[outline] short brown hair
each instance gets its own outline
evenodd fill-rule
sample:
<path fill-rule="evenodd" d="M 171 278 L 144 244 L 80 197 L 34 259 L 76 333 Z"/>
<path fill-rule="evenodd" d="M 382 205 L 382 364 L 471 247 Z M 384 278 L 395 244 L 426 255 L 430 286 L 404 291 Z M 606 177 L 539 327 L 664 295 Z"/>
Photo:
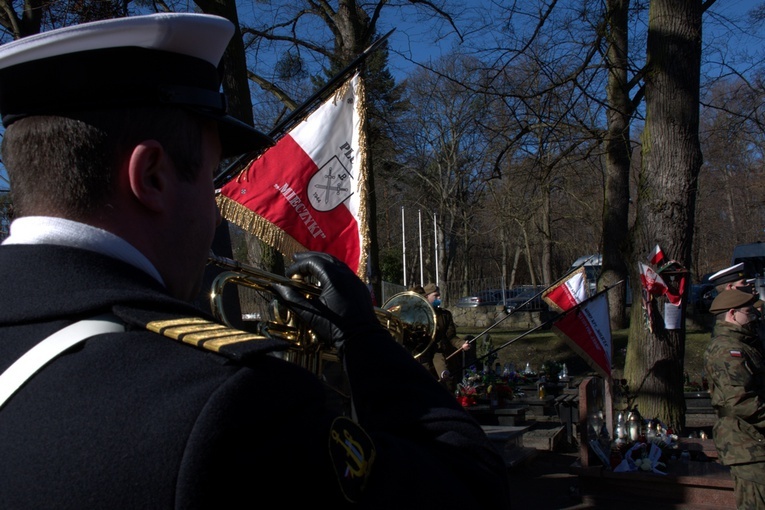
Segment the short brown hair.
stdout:
<path fill-rule="evenodd" d="M 202 118 L 174 106 L 94 111 L 65 116 L 33 116 L 18 120 L 7 128 L 2 143 L 2 155 L 9 177 L 16 216 L 64 214 L 73 219 L 83 219 L 108 202 L 112 194 L 115 177 L 122 160 L 142 140 L 155 139 L 165 147 L 184 180 L 191 181 L 198 175 L 201 156 Z"/>

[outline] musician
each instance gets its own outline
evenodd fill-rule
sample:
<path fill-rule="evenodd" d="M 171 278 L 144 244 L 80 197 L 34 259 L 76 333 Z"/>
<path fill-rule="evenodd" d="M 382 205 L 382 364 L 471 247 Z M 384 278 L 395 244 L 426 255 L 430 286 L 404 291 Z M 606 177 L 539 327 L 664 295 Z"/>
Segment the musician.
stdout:
<path fill-rule="evenodd" d="M 432 353 L 428 356 L 432 364 L 432 369 L 439 380 L 450 390 L 454 391 L 454 374 L 458 375 L 462 372 L 461 359 L 457 359 L 459 355 L 452 355 L 457 351 L 466 352 L 470 350 L 471 344 L 458 336 L 452 314 L 449 310 L 441 307 L 441 299 L 440 288 L 432 282 L 425 285 L 423 289 L 424 296 L 433 307 L 436 313 L 436 336 Z"/>
<path fill-rule="evenodd" d="M 326 254 L 300 253 L 286 273 L 310 276 L 320 282 L 321 296 L 308 298 L 291 286 L 277 285 L 275 291 L 320 337 L 333 340 L 346 368 L 354 406 L 353 416 L 343 416 L 327 404 L 324 385 L 315 374 L 271 354 L 286 348 L 286 342 L 252 335 L 220 325 L 190 301 L 198 294 L 214 232 L 221 219 L 214 200 L 213 178 L 221 159 L 270 145 L 269 138 L 226 114 L 218 65 L 235 27 L 223 18 L 197 14 L 159 14 L 84 24 L 22 39 L 0 47 L 0 112 L 5 129 L 1 156 L 10 177 L 16 217 L 0 250 L 0 399 L 0 508 L 26 509 L 143 508 L 240 508 L 275 499 L 284 508 L 311 508 L 320 503 L 335 508 L 507 508 L 509 494 L 504 463 L 478 424 L 391 337 L 376 318 L 366 286 L 348 267 Z"/>

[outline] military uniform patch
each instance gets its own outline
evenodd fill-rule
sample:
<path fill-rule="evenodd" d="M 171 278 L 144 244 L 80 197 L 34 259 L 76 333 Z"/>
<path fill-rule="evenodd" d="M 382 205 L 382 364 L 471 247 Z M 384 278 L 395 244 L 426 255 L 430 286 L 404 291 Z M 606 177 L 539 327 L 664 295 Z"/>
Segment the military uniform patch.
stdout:
<path fill-rule="evenodd" d="M 730 353 L 731 357 L 741 358 L 742 356 L 742 354 L 740 350 L 730 350 Z"/>
<path fill-rule="evenodd" d="M 345 417 L 338 417 L 333 422 L 330 430 L 329 445 L 330 454 L 341 490 L 347 500 L 354 503 L 359 501 L 367 482 L 376 453 L 371 439 L 357 423 Z"/>

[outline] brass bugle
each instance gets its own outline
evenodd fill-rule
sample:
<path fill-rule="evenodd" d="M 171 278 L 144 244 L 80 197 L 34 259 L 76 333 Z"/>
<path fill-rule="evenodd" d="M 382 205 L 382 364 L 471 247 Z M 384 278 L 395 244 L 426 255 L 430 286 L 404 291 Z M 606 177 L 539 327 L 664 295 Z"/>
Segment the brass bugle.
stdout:
<path fill-rule="evenodd" d="M 258 290 L 269 292 L 273 292 L 272 285 L 275 283 L 290 286 L 309 295 L 319 296 L 320 292 L 319 286 L 311 285 L 300 280 L 290 278 L 265 271 L 249 265 L 245 265 L 233 259 L 217 255 L 210 250 L 208 261 L 223 269 L 239 274 L 246 275 L 252 286 Z"/>
<path fill-rule="evenodd" d="M 375 307 L 374 311 L 379 321 L 391 334 L 396 341 L 408 348 L 415 358 L 420 357 L 430 346 L 434 342 L 436 317 L 432 307 L 425 298 L 413 292 L 409 291 L 397 294 L 387 301 L 382 308 Z M 219 256 L 210 250 L 208 262 L 226 270 L 217 275 L 213 282 L 210 297 L 211 309 L 216 318 L 228 326 L 234 326 L 225 315 L 223 300 L 223 288 L 229 283 L 274 295 L 273 284 L 281 284 L 290 286 L 308 296 L 318 296 L 321 292 L 321 288 L 301 280 L 275 274 L 247 265 L 226 257 Z M 258 321 L 258 333 L 290 341 L 293 353 L 293 360 L 315 372 L 320 373 L 322 359 L 335 359 L 335 353 L 327 339 L 319 339 L 305 325 L 301 324 L 285 305 L 274 302 L 270 308 L 274 316 L 271 321 Z"/>
<path fill-rule="evenodd" d="M 332 353 L 329 345 L 322 345 L 322 340 L 316 337 L 305 325 L 300 323 L 287 307 L 274 300 L 270 307 L 273 316 L 272 320 L 260 320 L 248 324 L 247 330 L 270 337 L 279 338 L 290 342 L 290 348 L 285 358 L 302 366 L 317 374 L 321 374 L 324 360 L 336 360 L 336 355 Z M 226 285 L 230 284 L 274 295 L 273 284 L 288 285 L 307 295 L 316 296 L 320 295 L 320 288 L 300 280 L 290 278 L 265 271 L 216 254 L 211 251 L 207 262 L 225 270 L 216 276 L 213 282 L 210 297 L 211 311 L 215 317 L 227 326 L 235 325 L 226 315 L 223 299 L 223 290 Z"/>

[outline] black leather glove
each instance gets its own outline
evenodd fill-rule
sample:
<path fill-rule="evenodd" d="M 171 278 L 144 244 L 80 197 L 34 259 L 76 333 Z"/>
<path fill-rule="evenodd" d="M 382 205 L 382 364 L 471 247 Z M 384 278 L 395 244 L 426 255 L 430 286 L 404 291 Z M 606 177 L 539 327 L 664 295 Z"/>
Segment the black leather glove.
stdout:
<path fill-rule="evenodd" d="M 370 293 L 367 287 L 350 269 L 347 265 L 329 254 L 316 252 L 301 252 L 293 256 L 295 262 L 285 270 L 288 277 L 297 274 L 310 277 L 319 282 L 321 292 L 319 296 L 306 298 L 304 294 L 289 285 L 273 284 L 274 291 L 297 316 L 322 339 L 332 340 L 339 350 L 345 341 L 354 336 L 382 328 L 375 313 Z"/>

